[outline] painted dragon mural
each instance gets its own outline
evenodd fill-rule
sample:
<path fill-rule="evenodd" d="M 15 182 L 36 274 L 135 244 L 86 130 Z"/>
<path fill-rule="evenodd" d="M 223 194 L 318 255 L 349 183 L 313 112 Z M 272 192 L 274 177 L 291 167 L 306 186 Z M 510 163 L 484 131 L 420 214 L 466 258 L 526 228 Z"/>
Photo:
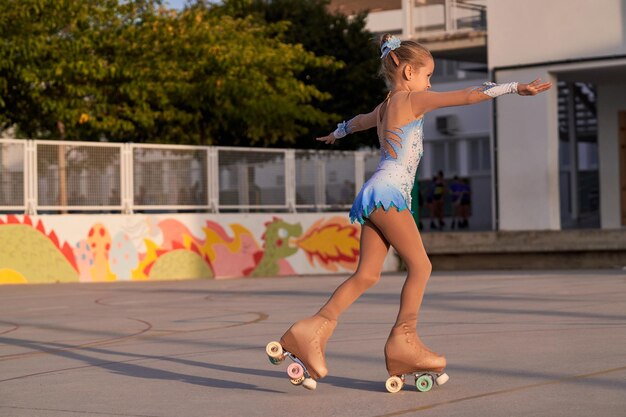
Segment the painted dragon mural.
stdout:
<path fill-rule="evenodd" d="M 201 230 L 195 233 L 174 217 L 158 221 L 154 235 L 141 236 L 138 243 L 133 231 L 118 227 L 113 236 L 104 223 L 95 223 L 85 233 L 83 238 L 74 243 L 60 242 L 54 230 L 48 231 L 40 219 L 36 224 L 26 214 L 21 222 L 17 216 L 7 215 L 4 220 L 0 216 L 0 284 L 59 282 L 101 282 L 121 280 L 142 280 L 203 279 L 289 275 L 298 274 L 298 268 L 293 266 L 289 259 L 302 252 L 311 267 L 325 271 L 352 270 L 356 268 L 359 251 L 359 229 L 342 217 L 320 218 L 305 231 L 300 223 L 290 223 L 278 217 L 273 217 L 265 223 L 260 240 L 241 223 L 231 223 L 227 230 L 217 222 L 207 220 Z"/>

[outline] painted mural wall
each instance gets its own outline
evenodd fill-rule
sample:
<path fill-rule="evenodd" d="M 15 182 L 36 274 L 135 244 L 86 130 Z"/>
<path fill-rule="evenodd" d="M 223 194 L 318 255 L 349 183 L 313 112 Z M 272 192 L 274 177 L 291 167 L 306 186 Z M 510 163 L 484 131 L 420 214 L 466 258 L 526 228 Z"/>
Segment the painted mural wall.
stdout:
<path fill-rule="evenodd" d="M 119 215 L 0 215 L 0 284 L 72 282 L 93 282 L 151 280 L 209 279 L 332 273 L 351 273 L 358 265 L 360 226 L 350 224 L 345 214 L 311 213 L 307 214 L 199 214 Z M 397 270 L 397 260 L 391 253 L 386 260 L 384 270 L 389 271 Z"/>

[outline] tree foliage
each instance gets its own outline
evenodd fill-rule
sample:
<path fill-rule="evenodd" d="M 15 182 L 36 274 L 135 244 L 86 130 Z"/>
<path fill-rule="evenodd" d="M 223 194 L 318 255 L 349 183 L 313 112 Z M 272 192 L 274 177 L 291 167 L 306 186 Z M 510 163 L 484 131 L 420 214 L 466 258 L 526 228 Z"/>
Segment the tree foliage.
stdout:
<path fill-rule="evenodd" d="M 292 44 L 282 41 L 288 26 L 280 22 L 265 24 L 252 17 L 224 15 L 223 10 L 200 0 L 180 12 L 164 9 L 157 0 L 6 0 L 0 3 L 0 129 L 16 125 L 21 135 L 34 138 L 65 138 L 73 140 L 97 140 L 235 145 L 285 145 L 306 132 L 308 126 L 328 125 L 333 115 L 315 105 L 331 97 L 302 75 L 341 67 L 332 56 L 317 57 L 300 44 Z"/>
<path fill-rule="evenodd" d="M 336 123 L 357 114 L 371 112 L 384 97 L 385 85 L 381 78 L 377 75 L 380 63 L 378 45 L 378 39 L 370 32 L 365 29 L 367 13 L 363 13 L 349 18 L 342 14 L 330 12 L 329 8 L 330 0 L 225 0 L 223 8 L 227 14 L 239 17 L 251 15 L 262 21 L 270 23 L 281 22 L 289 23 L 284 35 L 284 41 L 294 44 L 301 44 L 305 49 L 318 55 L 332 57 L 345 65 L 340 66 L 317 68 L 309 67 L 299 75 L 300 79 L 313 84 L 321 91 L 327 92 L 333 97 L 329 100 L 315 100 L 312 104 L 326 113 L 334 115 L 332 122 Z M 363 145 L 378 146 L 378 140 L 375 132 L 371 131 L 345 137 L 334 146 L 343 149 L 355 149 Z M 335 125 L 308 123 L 307 127 L 310 132 L 299 137 L 295 145 L 308 148 L 315 146 L 313 142 L 314 135 L 326 135 Z M 328 146 L 318 143 L 318 148 Z"/>

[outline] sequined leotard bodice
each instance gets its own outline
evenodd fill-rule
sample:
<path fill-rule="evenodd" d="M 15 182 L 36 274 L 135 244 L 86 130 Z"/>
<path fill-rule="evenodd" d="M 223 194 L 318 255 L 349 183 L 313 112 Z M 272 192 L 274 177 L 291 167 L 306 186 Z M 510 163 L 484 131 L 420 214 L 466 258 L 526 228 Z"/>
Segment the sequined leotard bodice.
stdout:
<path fill-rule="evenodd" d="M 387 211 L 393 206 L 399 211 L 411 208 L 411 194 L 418 165 L 423 154 L 423 116 L 413 121 L 399 128 L 385 131 L 385 135 L 379 138 L 381 155 L 377 169 L 367 182 L 363 185 L 352 206 L 350 213 L 350 219 L 353 224 L 356 220 L 362 224 L 376 208 L 382 207 Z"/>

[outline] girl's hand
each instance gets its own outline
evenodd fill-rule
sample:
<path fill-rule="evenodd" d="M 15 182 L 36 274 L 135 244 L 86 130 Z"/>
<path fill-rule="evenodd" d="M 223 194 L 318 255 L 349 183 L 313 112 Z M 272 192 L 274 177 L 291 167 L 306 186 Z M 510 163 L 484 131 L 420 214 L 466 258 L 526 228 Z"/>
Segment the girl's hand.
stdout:
<path fill-rule="evenodd" d="M 537 79 L 528 84 L 518 83 L 518 94 L 522 96 L 533 96 L 545 91 L 546 91 L 552 87 L 552 84 L 549 82 L 542 83 L 541 79 Z"/>
<path fill-rule="evenodd" d="M 317 141 L 321 141 L 326 143 L 327 144 L 331 144 L 332 146 L 336 140 L 336 139 L 333 134 L 333 133 L 330 134 L 326 136 L 316 138 Z"/>

